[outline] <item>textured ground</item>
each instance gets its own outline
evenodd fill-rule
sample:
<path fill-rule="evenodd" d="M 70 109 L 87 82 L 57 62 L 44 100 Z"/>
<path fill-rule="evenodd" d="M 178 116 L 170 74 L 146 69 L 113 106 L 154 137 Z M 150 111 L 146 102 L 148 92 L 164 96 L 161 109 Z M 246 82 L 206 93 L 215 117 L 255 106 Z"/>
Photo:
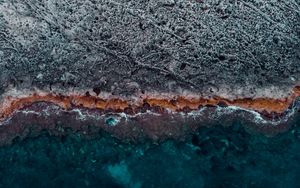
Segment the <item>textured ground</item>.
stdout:
<path fill-rule="evenodd" d="M 103 0 L 99 1 L 89 0 L 39 0 L 0 0 L 0 91 L 4 90 L 10 85 L 23 88 L 35 86 L 46 89 L 56 88 L 93 88 L 119 95 L 131 95 L 137 92 L 152 91 L 162 91 L 180 93 L 184 90 L 192 91 L 206 95 L 223 95 L 251 97 L 256 96 L 270 96 L 277 97 L 289 92 L 294 85 L 300 80 L 300 46 L 300 4 L 298 0 L 279 1 L 244 0 L 240 1 L 234 0 L 219 1 L 201 0 L 140 0 L 136 1 L 124 0 Z"/>

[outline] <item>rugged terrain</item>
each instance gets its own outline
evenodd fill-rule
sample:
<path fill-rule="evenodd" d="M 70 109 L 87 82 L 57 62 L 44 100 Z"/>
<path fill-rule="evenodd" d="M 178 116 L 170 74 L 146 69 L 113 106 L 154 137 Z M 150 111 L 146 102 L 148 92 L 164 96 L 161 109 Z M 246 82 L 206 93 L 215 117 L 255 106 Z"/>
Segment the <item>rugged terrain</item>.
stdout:
<path fill-rule="evenodd" d="M 139 0 L 135 1 L 123 0 L 103 0 L 99 1 L 91 0 L 0 0 L 0 91 L 4 92 L 8 87 L 15 87 L 20 89 L 37 87 L 47 91 L 55 88 L 66 89 L 94 89 L 98 91 L 104 91 L 120 96 L 131 96 L 146 92 L 163 92 L 181 94 L 185 92 L 190 92 L 205 96 L 242 97 L 271 97 L 278 98 L 288 95 L 299 82 L 300 78 L 300 6 L 297 0 L 280 1 L 242 0 L 228 0 L 224 1 L 214 0 Z"/>

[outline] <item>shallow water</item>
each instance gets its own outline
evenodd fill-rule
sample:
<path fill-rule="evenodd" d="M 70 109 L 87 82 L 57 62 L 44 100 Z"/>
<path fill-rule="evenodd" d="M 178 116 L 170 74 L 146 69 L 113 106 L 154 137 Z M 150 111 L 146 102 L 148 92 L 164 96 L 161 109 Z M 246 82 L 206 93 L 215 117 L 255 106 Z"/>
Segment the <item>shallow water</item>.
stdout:
<path fill-rule="evenodd" d="M 0 148 L 0 187 L 55 187 L 59 185 L 63 187 L 171 187 L 293 187 L 300 186 L 299 180 L 300 176 L 300 132 L 299 123 L 294 124 L 288 132 L 272 137 L 250 134 L 245 131 L 243 127 L 236 123 L 228 127 L 217 125 L 213 128 L 207 128 L 203 127 L 184 141 L 169 140 L 158 143 L 147 142 L 133 143 L 118 140 L 103 132 L 98 137 L 89 139 L 83 137 L 78 133 L 60 137 L 52 136 L 45 132 L 38 136 L 15 141 L 12 145 Z"/>

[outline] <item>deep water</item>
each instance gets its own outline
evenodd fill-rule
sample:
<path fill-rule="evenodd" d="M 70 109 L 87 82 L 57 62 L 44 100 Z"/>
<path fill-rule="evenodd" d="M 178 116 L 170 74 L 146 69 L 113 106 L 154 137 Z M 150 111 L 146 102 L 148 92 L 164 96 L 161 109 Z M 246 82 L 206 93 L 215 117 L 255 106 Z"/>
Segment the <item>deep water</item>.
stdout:
<path fill-rule="evenodd" d="M 0 148 L 0 187 L 7 187 L 130 187 L 134 188 L 147 187 L 186 187 L 190 188 L 213 187 L 300 187 L 300 128 L 298 124 L 293 125 L 290 131 L 270 138 L 261 135 L 248 133 L 237 123 L 226 127 L 217 124 L 214 128 L 202 128 L 193 135 L 191 135 L 184 141 L 169 140 L 158 143 L 147 141 L 138 144 L 118 140 L 105 133 L 99 133 L 98 138 L 83 138 L 80 133 L 72 134 L 62 137 L 55 137 L 44 131 L 41 135 L 21 140 L 15 140 L 12 145 Z"/>

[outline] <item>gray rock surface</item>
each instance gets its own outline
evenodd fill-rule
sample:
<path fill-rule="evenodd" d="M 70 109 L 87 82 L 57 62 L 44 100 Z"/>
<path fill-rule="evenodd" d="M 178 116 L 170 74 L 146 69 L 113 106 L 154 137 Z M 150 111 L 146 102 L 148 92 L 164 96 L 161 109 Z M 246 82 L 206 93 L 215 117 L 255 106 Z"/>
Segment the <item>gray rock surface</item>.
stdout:
<path fill-rule="evenodd" d="M 237 94 L 259 96 L 259 89 L 274 87 L 285 92 L 300 81 L 300 4 L 299 0 L 192 0 L 56 0 L 0 0 L 0 92 L 4 91 L 9 85 L 20 88 L 27 88 L 31 87 L 46 88 L 58 87 L 63 88 L 93 88 L 119 95 L 128 95 L 138 92 L 148 91 L 171 92 L 179 92 L 183 90 L 212 95 L 243 90 Z"/>

